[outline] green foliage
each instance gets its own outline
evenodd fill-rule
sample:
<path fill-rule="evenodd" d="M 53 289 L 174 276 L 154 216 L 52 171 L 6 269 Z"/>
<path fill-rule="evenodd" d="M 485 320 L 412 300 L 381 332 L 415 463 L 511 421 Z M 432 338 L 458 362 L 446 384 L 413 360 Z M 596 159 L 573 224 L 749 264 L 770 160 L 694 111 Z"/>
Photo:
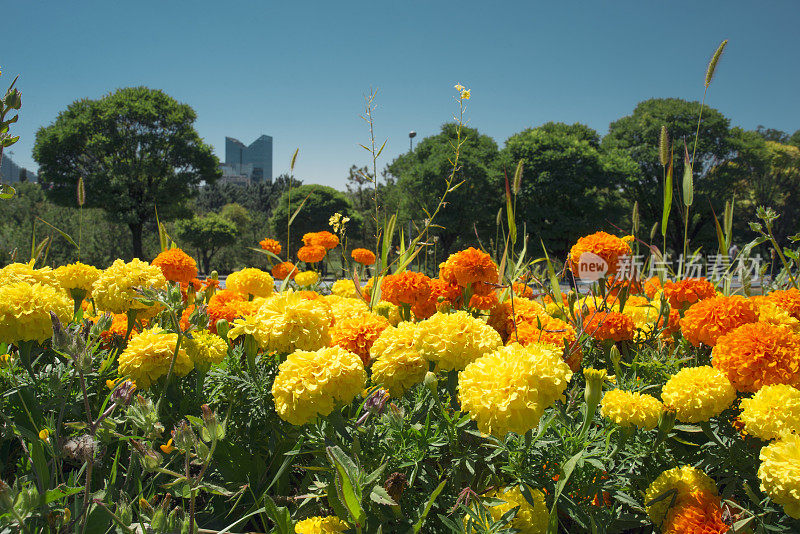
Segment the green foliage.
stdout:
<path fill-rule="evenodd" d="M 78 100 L 61 112 L 54 123 L 38 130 L 33 154 L 40 167 L 40 180 L 50 198 L 62 206 L 75 206 L 78 179 L 83 177 L 86 189 L 86 206 L 103 209 L 111 221 L 127 224 L 132 234 L 133 255 L 143 256 L 142 238 L 143 226 L 154 218 L 156 207 L 162 220 L 169 220 L 187 212 L 187 202 L 200 182 L 213 183 L 220 174 L 217 159 L 192 127 L 197 115 L 188 105 L 179 103 L 162 91 L 139 86 L 118 90 L 98 100 Z"/>
<path fill-rule="evenodd" d="M 638 104 L 632 114 L 610 124 L 608 134 L 603 138 L 602 145 L 605 150 L 617 149 L 626 153 L 638 164 L 639 173 L 627 174 L 621 185 L 624 196 L 631 203 L 638 200 L 642 218 L 642 226 L 647 229 L 661 220 L 664 196 L 663 187 L 663 170 L 659 156 L 659 140 L 662 126 L 666 126 L 669 136 L 673 141 L 673 174 L 676 178 L 684 176 L 684 160 L 685 148 L 691 154 L 694 146 L 701 103 L 674 98 L 646 100 Z M 726 197 L 719 192 L 729 191 L 736 178 L 726 173 L 714 172 L 717 167 L 736 156 L 732 143 L 729 120 L 715 109 L 706 107 L 703 113 L 693 168 L 694 188 L 694 199 L 689 229 L 689 239 L 698 245 L 702 242 L 713 242 L 713 217 L 711 209 L 722 211 Z M 671 215 L 667 238 L 674 251 L 680 252 L 683 248 L 683 210 L 682 181 L 677 178 L 674 182 L 676 200 Z"/>
<path fill-rule="evenodd" d="M 599 136 L 593 129 L 581 124 L 569 125 L 551 122 L 539 127 L 527 129 L 509 138 L 503 151 L 504 164 L 510 173 L 520 160 L 524 163 L 516 209 L 517 219 L 526 223 L 528 231 L 541 237 L 550 249 L 559 257 L 564 256 L 577 238 L 597 230 L 607 220 L 617 222 L 622 218 L 623 205 L 616 191 L 624 178 L 634 170 L 634 163 L 625 153 L 613 150 L 604 153 L 601 149 Z"/>
<path fill-rule="evenodd" d="M 186 243 L 193 249 L 197 251 L 203 271 L 209 274 L 211 261 L 215 254 L 222 248 L 230 245 L 235 239 L 237 235 L 237 229 L 236 224 L 227 218 L 214 213 L 182 220 L 176 223 L 176 232 L 179 243 Z"/>
<path fill-rule="evenodd" d="M 298 212 L 292 223 L 291 230 L 292 239 L 291 250 L 296 253 L 304 233 L 326 230 L 330 231 L 329 220 L 334 213 L 339 213 L 352 219 L 348 224 L 348 231 L 352 230 L 357 232 L 362 222 L 360 214 L 356 212 L 346 195 L 330 187 L 321 185 L 303 185 L 299 187 L 293 187 L 291 195 L 291 206 L 287 193 L 281 196 L 270 220 L 274 235 L 284 244 L 284 251 L 286 240 L 286 222 L 289 216 Z"/>
<path fill-rule="evenodd" d="M 500 183 L 499 152 L 495 141 L 475 129 L 464 127 L 462 131 L 462 141 L 457 170 L 446 203 L 439 212 L 430 233 L 437 239 L 443 255 L 453 251 L 458 247 L 476 244 L 476 233 L 484 240 L 494 235 L 494 217 L 503 200 L 503 190 Z M 401 212 L 400 222 L 410 221 L 420 227 L 424 226 L 423 220 L 429 217 L 447 188 L 446 180 L 452 171 L 458 124 L 448 123 L 442 126 L 441 133 L 421 140 L 412 152 L 398 156 L 387 168 L 388 174 L 397 179 L 397 191 Z"/>

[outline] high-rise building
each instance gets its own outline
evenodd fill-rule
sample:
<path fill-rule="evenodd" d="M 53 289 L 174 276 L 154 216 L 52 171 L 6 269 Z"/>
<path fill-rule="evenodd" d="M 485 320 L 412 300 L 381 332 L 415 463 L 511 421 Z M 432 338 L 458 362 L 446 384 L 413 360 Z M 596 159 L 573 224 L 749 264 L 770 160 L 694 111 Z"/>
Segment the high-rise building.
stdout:
<path fill-rule="evenodd" d="M 33 182 L 37 181 L 37 176 L 32 172 L 25 169 L 14 163 L 8 155 L 3 154 L 0 164 L 0 182 L 7 183 L 21 181 L 24 177 L 24 180 Z"/>
<path fill-rule="evenodd" d="M 222 180 L 228 182 L 241 184 L 267 182 L 271 182 L 273 177 L 272 168 L 273 137 L 262 135 L 248 146 L 234 138 L 226 137 L 225 144 L 225 162 L 222 166 L 223 175 Z"/>

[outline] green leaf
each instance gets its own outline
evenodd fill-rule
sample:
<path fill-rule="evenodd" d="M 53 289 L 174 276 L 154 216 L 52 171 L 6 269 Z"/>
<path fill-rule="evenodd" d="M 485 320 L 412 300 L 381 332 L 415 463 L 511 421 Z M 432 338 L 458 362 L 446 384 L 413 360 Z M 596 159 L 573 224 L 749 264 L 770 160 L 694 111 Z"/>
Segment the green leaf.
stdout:
<path fill-rule="evenodd" d="M 248 247 L 249 249 L 268 256 L 275 260 L 279 262 L 279 263 L 284 261 L 280 258 L 280 257 L 269 251 L 260 248 Z"/>
<path fill-rule="evenodd" d="M 693 174 L 692 163 L 689 158 L 688 148 L 684 145 L 685 151 L 683 183 L 682 185 L 683 189 L 683 199 L 686 207 L 690 207 L 693 203 L 693 196 L 694 192 L 693 181 Z"/>
<path fill-rule="evenodd" d="M 380 485 L 374 485 L 370 494 L 370 499 L 374 502 L 385 505 L 396 506 L 397 504 L 391 497 L 385 489 Z"/>
<path fill-rule="evenodd" d="M 264 503 L 264 509 L 267 516 L 272 520 L 275 525 L 277 534 L 293 534 L 294 530 L 290 514 L 286 507 L 277 507 L 274 501 L 266 493 L 262 496 L 262 500 Z"/>
<path fill-rule="evenodd" d="M 312 193 L 309 193 L 303 200 L 294 213 L 290 218 L 288 222 L 288 226 L 292 224 L 294 220 L 300 212 L 305 203 L 308 199 Z"/>
<path fill-rule="evenodd" d="M 50 504 L 59 501 L 64 498 L 84 491 L 82 487 L 69 487 L 62 485 L 52 490 L 48 490 L 45 495 L 45 499 L 43 504 Z"/>
<path fill-rule="evenodd" d="M 7 184 L 0 184 L 0 199 L 5 199 L 5 200 L 13 198 L 16 194 L 16 190 L 11 186 Z"/>
<path fill-rule="evenodd" d="M 362 498 L 358 475 L 358 468 L 351 458 L 344 453 L 340 447 L 336 446 L 330 447 L 326 447 L 326 453 L 329 459 L 335 468 L 336 474 L 336 488 L 338 497 L 348 512 L 353 521 L 357 524 L 363 524 L 365 514 L 361 502 Z"/>
<path fill-rule="evenodd" d="M 541 244 L 544 251 L 548 271 L 548 275 L 550 280 L 551 289 L 554 295 L 556 303 L 560 306 L 564 305 L 563 304 L 563 299 L 558 280 L 548 254 L 544 245 L 543 241 L 540 239 Z"/>
<path fill-rule="evenodd" d="M 443 480 L 431 494 L 422 511 L 418 520 L 414 525 L 413 532 L 415 534 L 419 533 L 434 503 L 445 487 L 447 483 L 447 479 Z"/>
<path fill-rule="evenodd" d="M 77 248 L 78 247 L 74 240 L 67 234 L 61 230 L 45 220 L 37 216 L 36 219 L 44 223 L 48 226 L 55 230 L 71 244 Z"/>
<path fill-rule="evenodd" d="M 553 503 L 550 514 L 550 523 L 548 529 L 548 534 L 557 534 L 558 530 L 557 507 L 557 502 L 573 471 L 578 462 L 582 457 L 585 451 L 582 449 L 567 461 L 563 466 L 562 470 L 563 472 L 556 485 L 553 499 Z"/>
<path fill-rule="evenodd" d="M 664 189 L 664 195 L 662 215 L 661 230 L 662 236 L 666 236 L 667 229 L 673 198 L 673 159 L 670 157 L 670 163 L 667 171 Z"/>

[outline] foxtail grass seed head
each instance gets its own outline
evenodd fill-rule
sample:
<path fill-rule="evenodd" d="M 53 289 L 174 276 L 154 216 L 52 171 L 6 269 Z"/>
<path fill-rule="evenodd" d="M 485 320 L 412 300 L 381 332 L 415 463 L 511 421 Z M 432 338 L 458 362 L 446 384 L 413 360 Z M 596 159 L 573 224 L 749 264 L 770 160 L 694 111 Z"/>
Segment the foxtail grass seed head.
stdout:
<path fill-rule="evenodd" d="M 520 159 L 517 166 L 514 176 L 513 182 L 512 191 L 515 196 L 519 194 L 521 189 L 521 183 L 523 172 L 524 164 L 524 160 Z"/>
<path fill-rule="evenodd" d="M 728 39 L 722 41 L 709 62 L 705 78 L 705 83 L 704 83 L 706 90 L 710 85 L 714 75 L 720 58 L 728 42 Z"/>
<path fill-rule="evenodd" d="M 670 160 L 670 141 L 668 132 L 666 126 L 662 125 L 659 138 L 659 156 L 660 162 L 662 166 L 666 166 Z"/>
<path fill-rule="evenodd" d="M 85 203 L 85 186 L 83 178 L 79 177 L 77 185 L 77 201 L 79 206 L 82 207 Z"/>

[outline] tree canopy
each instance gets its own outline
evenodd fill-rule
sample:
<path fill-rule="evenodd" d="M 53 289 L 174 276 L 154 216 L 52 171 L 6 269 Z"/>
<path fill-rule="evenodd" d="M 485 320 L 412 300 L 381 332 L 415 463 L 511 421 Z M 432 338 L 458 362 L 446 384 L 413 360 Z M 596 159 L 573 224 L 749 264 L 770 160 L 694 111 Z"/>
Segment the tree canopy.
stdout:
<path fill-rule="evenodd" d="M 586 125 L 549 122 L 539 127 L 527 129 L 509 138 L 503 151 L 503 160 L 509 180 L 512 180 L 518 162 L 522 161 L 523 169 L 516 209 L 517 225 L 525 223 L 529 233 L 542 239 L 557 254 L 563 256 L 578 237 L 602 228 L 613 231 L 607 221 L 617 222 L 621 219 L 623 205 L 617 193 L 619 185 L 629 173 L 636 172 L 635 163 L 626 155 L 614 150 L 607 153 L 601 150 L 599 135 Z"/>
<path fill-rule="evenodd" d="M 237 229 L 235 223 L 219 214 L 211 213 L 202 216 L 198 216 L 176 222 L 177 237 L 181 244 L 186 243 L 196 250 L 204 273 L 209 273 L 211 260 L 216 253 L 222 248 L 231 245 L 237 236 Z"/>
<path fill-rule="evenodd" d="M 83 99 L 75 102 L 59 115 L 53 124 L 42 128 L 37 133 L 33 156 L 40 166 L 39 179 L 51 199 L 62 205 L 76 205 L 76 187 L 80 177 L 85 181 L 86 206 L 104 209 L 110 221 L 127 224 L 131 231 L 134 256 L 143 257 L 142 234 L 144 224 L 154 219 L 156 211 L 162 220 L 168 220 L 186 213 L 187 203 L 202 182 L 213 183 L 220 175 L 218 160 L 196 132 L 194 125 L 196 115 L 190 106 L 178 102 L 162 91 L 143 87 L 131 87 L 118 90 L 97 100 Z"/>
<path fill-rule="evenodd" d="M 306 233 L 324 230 L 330 230 L 329 222 L 330 218 L 335 212 L 351 218 L 348 228 L 348 232 L 358 231 L 361 221 L 361 216 L 355 210 L 345 194 L 329 186 L 317 185 L 303 185 L 292 189 L 290 205 L 288 193 L 284 193 L 280 198 L 271 218 L 271 223 L 274 233 L 284 246 L 286 252 L 287 226 L 288 217 L 294 214 L 302 204 L 301 208 L 291 225 L 290 244 L 289 250 L 293 256 L 301 244 L 302 237 Z"/>
<path fill-rule="evenodd" d="M 443 253 L 452 252 L 454 247 L 475 244 L 475 232 L 482 238 L 494 238 L 494 218 L 503 198 L 503 189 L 500 185 L 499 152 L 497 145 L 491 137 L 479 133 L 478 129 L 463 127 L 462 132 L 462 146 L 458 162 L 458 168 L 453 185 L 463 182 L 461 186 L 448 193 L 445 204 L 437 215 L 434 223 L 438 226 L 431 232 L 438 237 Z M 443 125 L 440 133 L 423 139 L 411 152 L 398 156 L 387 168 L 388 174 L 397 178 L 397 191 L 403 218 L 412 219 L 420 226 L 429 213 L 433 212 L 446 189 L 446 180 L 452 171 L 452 160 L 457 139 L 457 124 L 448 123 Z"/>

